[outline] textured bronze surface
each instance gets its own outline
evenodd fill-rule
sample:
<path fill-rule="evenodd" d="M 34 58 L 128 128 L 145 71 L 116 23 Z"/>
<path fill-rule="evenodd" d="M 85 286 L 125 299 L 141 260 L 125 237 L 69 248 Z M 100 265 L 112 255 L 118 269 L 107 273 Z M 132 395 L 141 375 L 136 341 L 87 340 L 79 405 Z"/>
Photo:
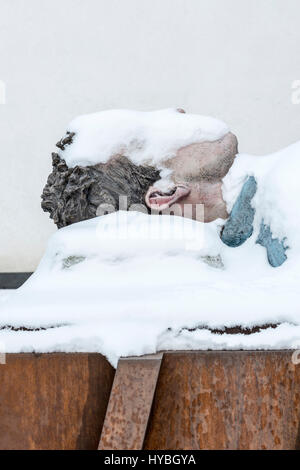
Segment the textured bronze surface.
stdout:
<path fill-rule="evenodd" d="M 102 355 L 96 354 L 58 354 L 6 354 L 6 365 L 0 365 L 0 449 L 97 449 L 114 375 L 114 370 Z"/>
<path fill-rule="evenodd" d="M 300 423 L 300 365 L 292 364 L 292 351 L 215 351 L 203 352 L 186 352 L 165 353 L 161 369 L 144 447 L 146 449 L 290 449 L 299 448 Z"/>
<path fill-rule="evenodd" d="M 159 170 L 148 165 L 136 165 L 124 156 L 119 156 L 105 163 L 100 163 L 96 165 L 82 166 L 77 165 L 73 168 L 69 168 L 61 157 L 56 153 L 52 154 L 53 169 L 47 180 L 42 196 L 42 207 L 44 211 L 48 212 L 56 225 L 60 228 L 73 223 L 93 218 L 102 214 L 96 211 L 102 204 L 108 204 L 119 210 L 120 196 L 127 196 L 128 208 L 134 204 L 145 204 L 144 197 L 149 187 L 159 179 Z"/>
<path fill-rule="evenodd" d="M 138 450 L 142 449 L 146 432 L 149 417 L 152 405 L 161 363 L 162 355 L 158 355 L 139 358 L 120 359 L 117 369 L 102 431 L 101 440 L 99 446 L 99 450 Z"/>

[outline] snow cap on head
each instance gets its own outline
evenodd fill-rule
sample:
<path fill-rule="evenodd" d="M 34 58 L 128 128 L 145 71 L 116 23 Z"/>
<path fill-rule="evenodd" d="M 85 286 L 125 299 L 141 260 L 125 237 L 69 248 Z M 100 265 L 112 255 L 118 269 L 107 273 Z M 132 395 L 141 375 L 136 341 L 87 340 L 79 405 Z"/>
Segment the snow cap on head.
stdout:
<path fill-rule="evenodd" d="M 161 162 L 175 154 L 178 149 L 193 143 L 208 141 L 212 142 L 221 138 L 230 131 L 228 126 L 221 121 L 210 117 L 185 113 L 182 108 L 147 112 L 128 110 L 109 110 L 77 117 L 69 125 L 67 129 L 68 133 L 67 137 L 69 141 L 60 149 L 59 154 L 66 162 L 69 167 L 93 165 L 106 162 L 113 156 L 119 154 L 126 155 L 134 164 L 151 164 L 159 166 Z"/>

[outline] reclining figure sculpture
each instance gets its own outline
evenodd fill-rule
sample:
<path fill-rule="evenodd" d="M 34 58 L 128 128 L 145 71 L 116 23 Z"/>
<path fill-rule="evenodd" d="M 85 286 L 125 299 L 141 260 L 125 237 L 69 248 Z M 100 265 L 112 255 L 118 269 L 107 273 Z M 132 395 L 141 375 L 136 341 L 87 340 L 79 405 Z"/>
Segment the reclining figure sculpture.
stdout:
<path fill-rule="evenodd" d="M 64 150 L 73 144 L 77 133 L 68 131 L 65 137 L 57 143 L 60 153 L 52 153 L 53 168 L 42 194 L 42 207 L 44 211 L 50 212 L 50 216 L 59 228 L 77 222 L 95 217 L 99 206 L 104 205 L 112 206 L 116 211 L 120 209 L 120 197 L 126 196 L 128 205 L 143 205 L 148 212 L 162 213 L 174 209 L 174 215 L 185 215 L 183 208 L 187 205 L 192 208 L 188 216 L 197 220 L 196 206 L 200 204 L 204 206 L 204 222 L 208 223 L 218 219 L 224 219 L 224 226 L 221 232 L 221 240 L 230 247 L 239 247 L 253 234 L 253 223 L 255 212 L 251 202 L 257 191 L 257 182 L 251 173 L 246 180 L 230 214 L 228 214 L 222 191 L 223 178 L 227 175 L 235 160 L 238 153 L 238 144 L 236 136 L 229 131 L 222 137 L 214 141 L 201 141 L 179 148 L 175 154 L 163 162 L 163 167 L 168 173 L 168 183 L 162 186 L 160 168 L 152 164 L 135 164 L 125 153 L 115 153 L 107 162 L 90 165 L 69 167 L 63 159 Z M 269 263 L 274 267 L 280 266 L 287 258 L 286 253 L 287 247 L 285 239 L 273 238 L 270 226 L 261 221 L 260 232 L 256 242 L 266 248 Z M 178 112 L 184 113 L 183 109 Z"/>

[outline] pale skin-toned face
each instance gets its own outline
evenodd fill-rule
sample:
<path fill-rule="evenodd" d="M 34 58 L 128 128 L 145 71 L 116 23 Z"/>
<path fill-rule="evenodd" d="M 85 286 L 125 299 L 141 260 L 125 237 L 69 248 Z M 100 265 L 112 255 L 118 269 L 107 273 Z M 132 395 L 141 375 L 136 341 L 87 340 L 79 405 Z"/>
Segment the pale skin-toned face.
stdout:
<path fill-rule="evenodd" d="M 222 196 L 222 180 L 229 170 L 238 151 L 237 146 L 237 140 L 234 134 L 228 133 L 223 138 L 213 142 L 205 142 L 193 144 L 179 149 L 176 155 L 172 158 L 165 162 L 164 166 L 172 171 L 171 178 L 173 185 L 165 194 L 160 188 L 160 184 L 150 187 L 146 195 L 145 200 L 148 207 L 154 211 L 164 212 L 169 210 L 176 205 L 178 209 L 178 216 L 181 214 L 191 218 L 203 221 L 203 211 L 197 210 L 198 205 L 204 204 L 204 222 L 210 222 L 218 218 L 226 219 L 228 216 L 225 203 Z M 184 212 L 184 207 L 190 205 L 191 209 Z"/>

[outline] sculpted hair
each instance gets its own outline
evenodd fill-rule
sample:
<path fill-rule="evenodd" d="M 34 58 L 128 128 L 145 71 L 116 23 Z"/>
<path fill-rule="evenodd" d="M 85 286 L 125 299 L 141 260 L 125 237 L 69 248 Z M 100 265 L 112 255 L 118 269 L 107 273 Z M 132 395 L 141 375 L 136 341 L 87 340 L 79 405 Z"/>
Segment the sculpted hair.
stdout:
<path fill-rule="evenodd" d="M 70 169 L 57 153 L 52 153 L 53 168 L 42 194 L 42 210 L 50 213 L 50 217 L 59 228 L 84 220 L 92 218 L 96 216 L 97 209 L 100 204 L 108 204 L 114 206 L 115 210 L 119 210 L 119 196 L 128 196 L 128 206 L 134 204 L 145 204 L 144 198 L 149 187 L 159 179 L 159 172 L 156 168 L 149 166 L 137 166 L 124 156 L 113 157 L 109 162 L 90 166 L 76 166 Z M 72 143 L 61 140 L 58 144 L 62 146 Z"/>

